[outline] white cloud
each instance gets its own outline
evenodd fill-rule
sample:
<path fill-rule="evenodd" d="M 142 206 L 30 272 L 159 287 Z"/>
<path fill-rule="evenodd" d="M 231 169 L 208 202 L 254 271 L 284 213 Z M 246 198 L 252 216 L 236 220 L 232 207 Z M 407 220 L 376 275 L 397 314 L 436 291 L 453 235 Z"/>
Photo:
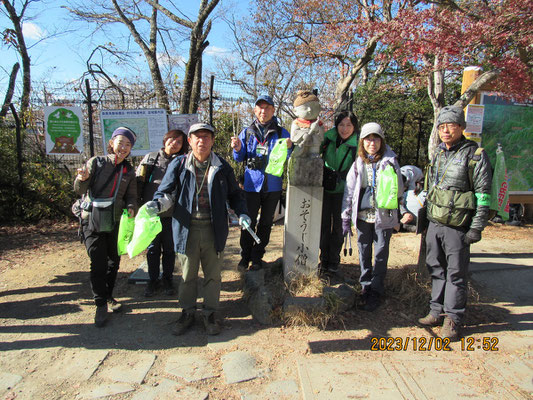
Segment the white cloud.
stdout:
<path fill-rule="evenodd" d="M 218 57 L 228 57 L 231 55 L 231 51 L 228 49 L 215 46 L 208 46 L 204 52 L 206 55 Z"/>
<path fill-rule="evenodd" d="M 46 31 L 42 29 L 38 26 L 35 24 L 30 22 L 26 22 L 22 24 L 22 29 L 24 37 L 28 39 L 32 39 L 37 40 L 41 39 L 46 35 Z"/>

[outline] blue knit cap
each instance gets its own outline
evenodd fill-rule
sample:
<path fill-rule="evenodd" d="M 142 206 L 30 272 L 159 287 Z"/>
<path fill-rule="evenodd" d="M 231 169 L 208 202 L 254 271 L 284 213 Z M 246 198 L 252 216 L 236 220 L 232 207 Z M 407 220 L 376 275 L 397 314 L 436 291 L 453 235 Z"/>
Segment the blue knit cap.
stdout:
<path fill-rule="evenodd" d="M 120 127 L 116 129 L 115 129 L 111 137 L 111 141 L 112 140 L 117 136 L 122 135 L 129 139 L 132 145 L 132 148 L 134 145 L 136 140 L 136 136 L 134 132 L 128 128 L 126 127 Z"/>

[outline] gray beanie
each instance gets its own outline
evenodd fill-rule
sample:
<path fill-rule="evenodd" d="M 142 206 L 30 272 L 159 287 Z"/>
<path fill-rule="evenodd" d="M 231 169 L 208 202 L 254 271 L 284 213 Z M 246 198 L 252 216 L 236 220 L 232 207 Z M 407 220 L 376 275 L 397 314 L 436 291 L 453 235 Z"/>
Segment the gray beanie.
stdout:
<path fill-rule="evenodd" d="M 446 123 L 456 123 L 464 129 L 466 125 L 464 113 L 462 108 L 455 106 L 446 106 L 441 109 L 437 118 L 437 126 Z"/>

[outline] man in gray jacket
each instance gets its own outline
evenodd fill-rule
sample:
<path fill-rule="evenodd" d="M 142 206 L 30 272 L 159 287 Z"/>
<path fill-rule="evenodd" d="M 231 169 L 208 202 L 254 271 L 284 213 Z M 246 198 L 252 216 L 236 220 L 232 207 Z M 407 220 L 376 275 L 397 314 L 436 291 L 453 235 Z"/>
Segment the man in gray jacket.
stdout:
<path fill-rule="evenodd" d="M 427 171 L 428 190 L 427 199 L 427 215 L 429 222 L 426 239 L 427 247 L 426 261 L 432 280 L 432 289 L 429 314 L 419 320 L 420 325 L 435 326 L 442 324 L 441 337 L 457 340 L 460 335 L 459 331 L 464 315 L 467 299 L 467 276 L 470 259 L 470 244 L 481 241 L 481 233 L 488 222 L 492 176 L 490 163 L 486 152 L 474 142 L 465 138 L 463 132 L 466 125 L 463 111 L 460 107 L 448 106 L 441 110 L 437 119 L 439 136 L 442 142 L 437 148 Z"/>

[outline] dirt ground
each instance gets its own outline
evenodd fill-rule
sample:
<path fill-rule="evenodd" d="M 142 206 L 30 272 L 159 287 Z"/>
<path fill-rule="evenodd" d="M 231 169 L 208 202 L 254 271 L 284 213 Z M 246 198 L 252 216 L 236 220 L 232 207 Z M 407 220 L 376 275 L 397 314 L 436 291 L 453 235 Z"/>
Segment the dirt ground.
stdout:
<path fill-rule="evenodd" d="M 198 321 L 192 332 L 177 338 L 169 333 L 178 315 L 177 299 L 160 293 L 148 299 L 143 296 L 144 286 L 128 284 L 128 277 L 144 260 L 144 254 L 133 259 L 123 256 L 114 296 L 124 303 L 124 313 L 112 315 L 105 328 L 98 329 L 93 326 L 94 308 L 89 282 L 89 262 L 84 246 L 78 241 L 75 224 L 44 222 L 38 225 L 21 227 L 0 227 L 0 349 L 4 355 L 0 366 L 22 374 L 35 373 L 37 398 L 50 399 L 74 396 L 79 388 L 51 386 L 44 377 L 39 382 L 38 373 L 57 356 L 58 349 L 110 349 L 110 354 L 105 361 L 106 365 L 122 364 L 129 352 L 141 350 L 153 353 L 160 359 L 177 348 L 187 351 L 204 351 L 219 362 L 222 353 L 207 350 L 208 339 Z M 370 349 L 370 338 L 378 336 L 428 336 L 432 333 L 416 326 L 415 322 L 427 308 L 427 292 L 409 294 L 409 282 L 400 284 L 394 280 L 408 280 L 417 261 L 419 237 L 411 233 L 393 234 L 389 264 L 388 286 L 393 286 L 382 307 L 372 314 L 355 309 L 351 310 L 332 321 L 325 330 L 310 326 L 262 326 L 253 320 L 242 298 L 240 275 L 235 268 L 239 259 L 238 228 L 232 228 L 225 253 L 221 302 L 221 315 L 225 317 L 223 340 L 236 342 L 232 349 L 261 348 L 260 366 L 280 376 L 296 378 L 293 361 L 298 357 L 326 352 L 339 359 L 352 352 Z M 496 304 L 474 283 L 471 304 L 467 318 L 467 332 L 498 332 L 503 335 L 506 330 L 505 319 L 509 311 Z M 499 225 L 487 227 L 483 235 L 486 245 L 512 252 L 531 252 L 533 248 L 532 226 L 516 227 Z M 197 383 L 209 392 L 209 398 L 240 398 L 238 393 L 219 377 Z M 273 262 L 282 256 L 283 225 L 276 225 L 264 260 Z M 343 258 L 342 270 L 347 277 L 357 279 L 356 250 L 353 257 Z M 155 385 L 165 374 L 157 360 L 146 381 Z M 517 349 L 513 346 L 502 346 L 498 356 L 503 360 Z M 462 359 L 465 371 L 470 367 L 471 358 Z M 366 352 L 365 358 L 375 353 Z"/>

